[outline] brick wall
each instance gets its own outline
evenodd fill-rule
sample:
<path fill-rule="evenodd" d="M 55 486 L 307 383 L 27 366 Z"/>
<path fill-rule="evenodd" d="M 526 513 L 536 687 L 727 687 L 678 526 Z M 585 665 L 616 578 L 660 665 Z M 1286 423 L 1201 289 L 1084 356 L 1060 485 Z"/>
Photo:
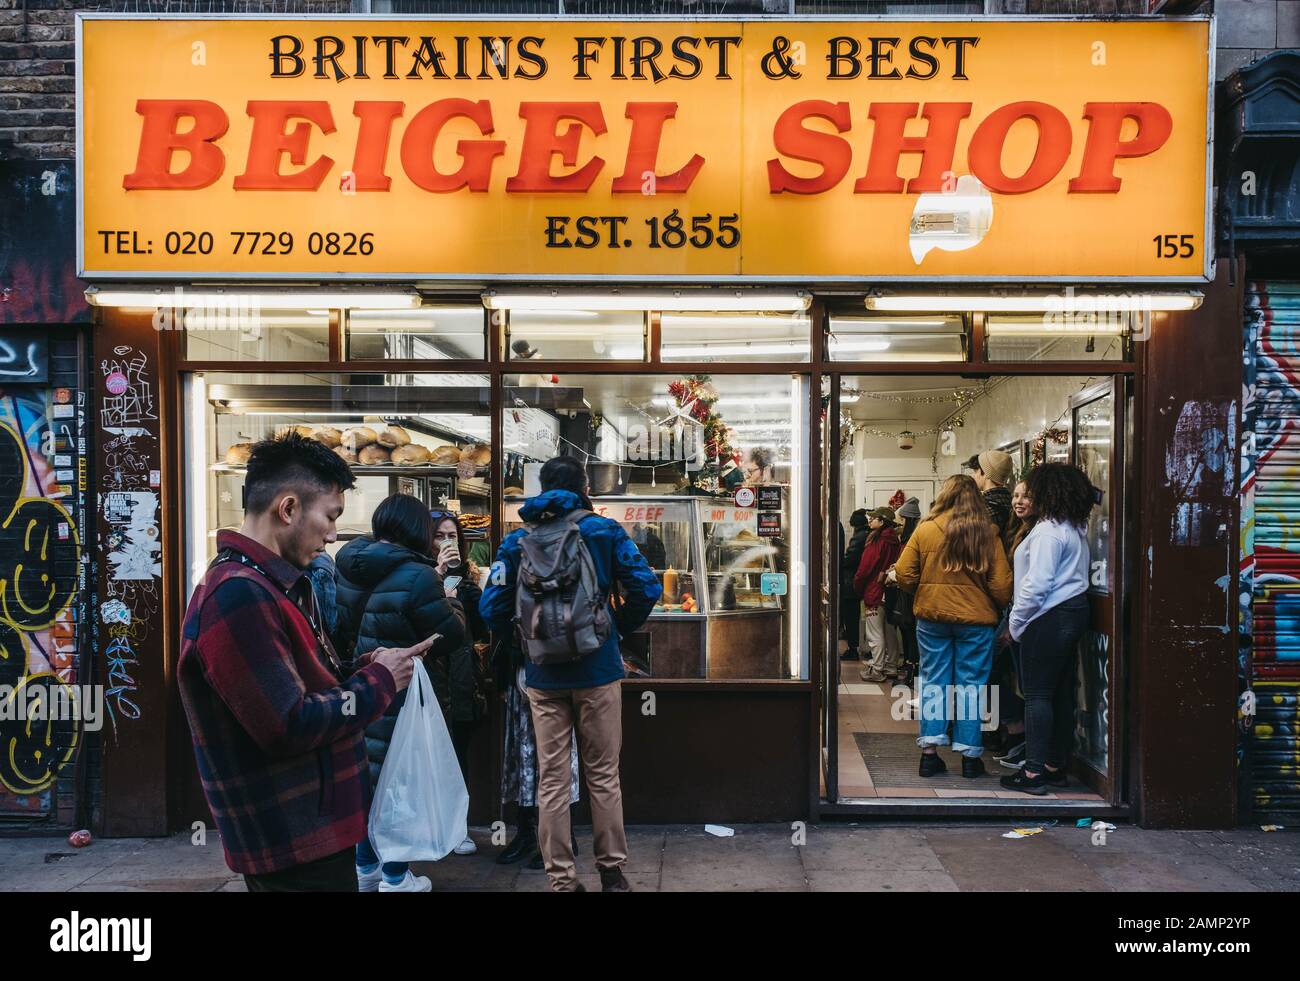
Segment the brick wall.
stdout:
<path fill-rule="evenodd" d="M 1221 80 L 1233 71 L 1266 55 L 1279 48 L 1300 48 L 1300 3 L 1295 0 L 1218 0 L 1215 10 L 1218 14 L 1216 75 Z"/>
<path fill-rule="evenodd" d="M 181 3 L 174 0 L 114 0 L 98 3 L 78 3 L 71 0 L 0 0 L 0 158 L 56 160 L 73 158 L 75 142 L 75 59 L 74 16 L 77 11 L 156 12 L 248 13 L 321 14 L 350 12 L 351 0 L 207 0 L 201 3 Z"/>
<path fill-rule="evenodd" d="M 30 159 L 67 159 L 73 156 L 75 117 L 74 113 L 75 85 L 74 72 L 73 5 L 51 0 L 0 0 L 0 156 Z"/>

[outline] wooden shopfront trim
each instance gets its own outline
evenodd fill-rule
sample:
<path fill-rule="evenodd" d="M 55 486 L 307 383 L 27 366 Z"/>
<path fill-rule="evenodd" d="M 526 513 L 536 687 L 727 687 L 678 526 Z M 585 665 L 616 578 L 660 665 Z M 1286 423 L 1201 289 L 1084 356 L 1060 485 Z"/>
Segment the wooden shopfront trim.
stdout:
<path fill-rule="evenodd" d="M 183 360 L 178 331 L 163 333 L 165 405 L 174 425 L 182 418 L 180 376 L 186 372 L 250 372 L 262 374 L 345 374 L 462 373 L 488 376 L 492 446 L 500 447 L 506 377 L 543 368 L 561 375 L 684 375 L 689 374 L 802 376 L 808 381 L 808 464 L 804 477 L 808 535 L 805 633 L 809 647 L 808 679 L 775 680 L 625 679 L 623 691 L 639 700 L 643 692 L 695 698 L 716 695 L 745 702 L 754 697 L 787 696 L 803 702 L 806 780 L 804 817 L 848 815 L 901 816 L 905 813 L 956 817 L 962 808 L 941 802 L 930 804 L 831 803 L 822 798 L 821 692 L 828 659 L 836 653 L 824 650 L 823 587 L 834 593 L 836 583 L 823 580 L 827 528 L 820 501 L 823 446 L 830 457 L 832 480 L 838 485 L 833 464 L 838 451 L 831 438 L 836 426 L 820 426 L 823 383 L 831 385 L 832 407 L 838 401 L 836 389 L 844 378 L 862 375 L 932 375 L 953 377 L 1123 375 L 1140 379 L 1141 344 L 1136 344 L 1132 361 L 1006 362 L 985 360 L 982 313 L 967 317 L 968 360 L 927 362 L 850 361 L 828 360 L 825 342 L 829 298 L 815 295 L 809 309 L 810 353 L 807 361 L 664 361 L 661 356 L 662 335 L 657 311 L 648 315 L 647 356 L 644 361 L 506 361 L 503 343 L 505 318 L 484 309 L 486 358 L 460 361 L 348 359 L 344 319 L 336 310 L 330 316 L 329 360 L 304 362 Z M 180 481 L 185 457 L 179 426 L 165 424 L 168 473 L 163 476 L 171 501 L 183 500 Z M 185 605 L 183 561 L 172 561 L 164 568 L 172 624 L 179 624 Z M 178 767 L 193 766 L 183 716 L 172 715 L 168 758 Z M 492 548 L 499 546 L 504 512 L 502 467 L 492 466 L 491 483 Z M 173 506 L 165 539 L 173 555 L 180 555 L 183 525 Z M 1110 805 L 1116 817 L 1128 812 L 1121 801 L 1129 767 L 1124 765 Z M 183 816 L 185 787 L 169 779 L 172 815 Z M 177 651 L 174 645 L 167 658 L 169 676 L 173 673 Z M 755 730 L 763 726 L 761 715 L 748 715 Z M 468 300 L 460 294 L 436 299 L 454 302 Z M 976 813 L 993 816 L 993 810 L 981 805 Z M 778 781 L 794 775 L 788 771 L 771 776 Z M 783 819 L 789 815 L 764 814 L 765 819 Z M 1116 569 L 1117 577 L 1126 582 L 1125 569 Z M 1133 751 L 1127 740 L 1120 743 L 1126 753 Z"/>

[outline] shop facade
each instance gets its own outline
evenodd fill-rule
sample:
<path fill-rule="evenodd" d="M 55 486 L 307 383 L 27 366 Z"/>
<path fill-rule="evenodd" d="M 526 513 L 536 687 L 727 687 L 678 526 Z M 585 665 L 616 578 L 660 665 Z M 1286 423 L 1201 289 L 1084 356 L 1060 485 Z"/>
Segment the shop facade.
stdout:
<path fill-rule="evenodd" d="M 81 269 L 95 313 L 93 469 L 102 549 L 91 619 L 115 650 L 102 666 L 118 722 L 103 742 L 103 832 L 156 835 L 206 819 L 173 676 L 180 619 L 219 528 L 238 527 L 246 444 L 291 426 L 338 448 L 359 478 L 339 525 L 340 543 L 368 531 L 372 508 L 393 491 L 460 513 L 486 558 L 512 526 L 541 461 L 560 452 L 586 460 L 597 507 L 623 524 L 662 580 L 666 597 L 625 652 L 623 777 L 629 822 L 794 821 L 841 815 L 1078 814 L 1129 816 L 1152 826 L 1219 826 L 1233 823 L 1237 602 L 1218 581 L 1236 565 L 1238 378 L 1204 368 L 1241 357 L 1241 271 L 1214 260 L 1208 209 L 1212 22 L 1200 19 L 1081 24 L 1075 21 L 453 22 L 85 17 L 80 20 Z M 1093 630 L 1081 655 L 1078 796 L 1033 801 L 988 795 L 886 795 L 846 777 L 840 636 L 839 527 L 864 500 L 932 487 L 973 451 L 1007 447 L 1023 464 L 1060 457 L 1083 466 L 1104 496 L 1094 527 Z M 500 713 L 494 699 L 470 746 L 472 819 L 499 817 Z M 124 68 L 125 52 L 145 47 L 174 56 Z M 1014 52 L 1027 67 L 1018 81 L 994 69 Z"/>

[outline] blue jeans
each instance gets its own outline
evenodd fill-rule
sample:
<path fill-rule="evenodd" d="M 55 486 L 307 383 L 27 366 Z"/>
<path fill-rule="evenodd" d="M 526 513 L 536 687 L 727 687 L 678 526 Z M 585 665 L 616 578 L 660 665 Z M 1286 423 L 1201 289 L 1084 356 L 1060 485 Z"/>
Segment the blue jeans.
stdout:
<path fill-rule="evenodd" d="M 369 870 L 379 863 L 379 857 L 375 851 L 367 836 L 356 845 L 356 866 Z M 408 863 L 396 862 L 383 863 L 382 873 L 385 878 L 394 884 L 402 879 L 409 867 Z"/>
<path fill-rule="evenodd" d="M 944 623 L 917 618 L 916 625 L 921 663 L 916 687 L 919 693 L 920 735 L 916 743 L 923 747 L 949 744 L 948 727 L 952 725 L 952 748 L 966 756 L 978 758 L 982 753 L 980 694 L 986 690 L 992 665 L 992 647 L 995 630 L 993 626 Z"/>

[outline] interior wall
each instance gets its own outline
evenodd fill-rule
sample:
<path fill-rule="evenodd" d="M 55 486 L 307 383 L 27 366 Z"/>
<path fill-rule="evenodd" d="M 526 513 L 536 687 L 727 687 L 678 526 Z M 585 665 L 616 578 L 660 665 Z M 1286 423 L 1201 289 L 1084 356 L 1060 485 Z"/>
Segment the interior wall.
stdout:
<path fill-rule="evenodd" d="M 1080 376 L 1011 376 L 993 380 L 998 383 L 995 389 L 979 399 L 965 417 L 965 424 L 955 430 L 955 451 L 947 468 L 941 464 L 940 470 L 946 475 L 959 472 L 961 462 L 984 450 L 1000 447 L 1009 442 L 1030 440 L 1049 426 L 1069 430 L 1071 422 L 1068 400 L 1091 380 Z M 1050 444 L 1049 449 L 1064 454 L 1068 444 Z"/>

